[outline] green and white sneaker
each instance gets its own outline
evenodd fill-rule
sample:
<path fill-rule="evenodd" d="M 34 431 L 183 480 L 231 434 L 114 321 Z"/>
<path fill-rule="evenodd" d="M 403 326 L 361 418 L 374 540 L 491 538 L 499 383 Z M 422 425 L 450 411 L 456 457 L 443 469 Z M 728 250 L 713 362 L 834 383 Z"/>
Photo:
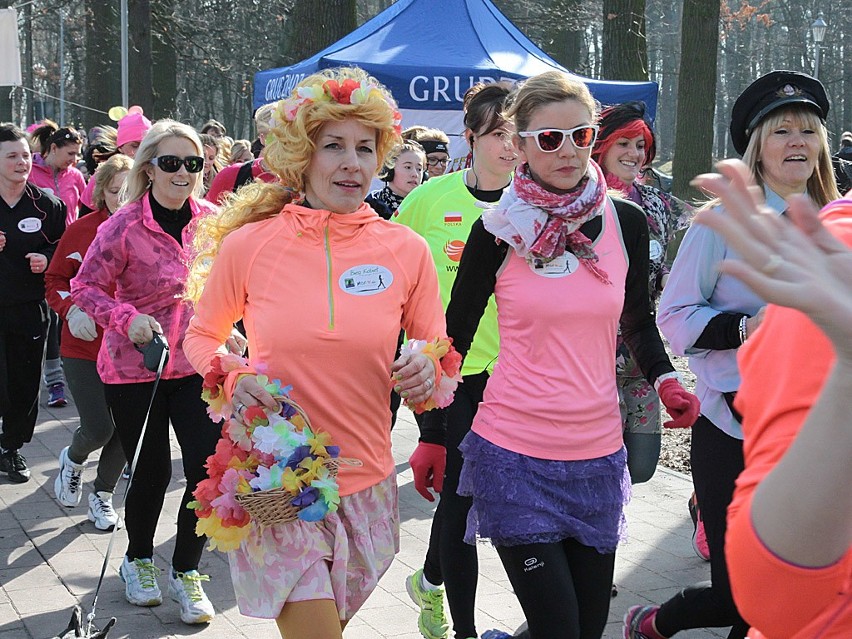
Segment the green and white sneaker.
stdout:
<path fill-rule="evenodd" d="M 182 621 L 187 624 L 198 624 L 210 622 L 215 617 L 215 611 L 201 585 L 201 581 L 209 581 L 209 576 L 200 574 L 195 570 L 184 572 L 176 572 L 170 569 L 169 580 L 169 593 L 172 599 L 180 604 L 181 611 L 180 616 Z"/>
<path fill-rule="evenodd" d="M 418 628 L 425 639 L 444 639 L 448 638 L 449 626 L 444 610 L 444 588 L 428 589 L 423 586 L 423 570 L 419 569 L 406 579 L 406 589 L 411 599 L 420 609 L 418 621 Z"/>
<path fill-rule="evenodd" d="M 138 558 L 131 561 L 125 556 L 119 572 L 122 580 L 125 584 L 125 592 L 127 601 L 134 605 L 146 607 L 160 605 L 162 601 L 162 595 L 157 582 L 157 576 L 160 571 L 153 563 L 152 559 L 148 558 L 142 559 Z"/>

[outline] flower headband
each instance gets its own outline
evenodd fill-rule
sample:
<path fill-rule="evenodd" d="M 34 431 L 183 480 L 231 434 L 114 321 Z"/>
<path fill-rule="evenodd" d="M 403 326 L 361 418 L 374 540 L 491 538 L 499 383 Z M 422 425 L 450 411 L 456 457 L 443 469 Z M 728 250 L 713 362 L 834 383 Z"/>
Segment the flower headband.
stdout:
<path fill-rule="evenodd" d="M 283 100 L 281 109 L 287 121 L 295 121 L 299 109 L 304 105 L 316 102 L 334 102 L 345 105 L 350 104 L 354 105 L 365 104 L 374 99 L 380 99 L 384 101 L 392 108 L 394 120 L 393 127 L 397 134 L 401 134 L 401 123 L 402 117 L 397 109 L 397 105 L 390 96 L 381 90 L 377 84 L 365 80 L 359 81 L 352 79 L 347 79 L 340 83 L 332 79 L 328 79 L 321 83 L 316 83 L 296 88 L 292 96 Z"/>

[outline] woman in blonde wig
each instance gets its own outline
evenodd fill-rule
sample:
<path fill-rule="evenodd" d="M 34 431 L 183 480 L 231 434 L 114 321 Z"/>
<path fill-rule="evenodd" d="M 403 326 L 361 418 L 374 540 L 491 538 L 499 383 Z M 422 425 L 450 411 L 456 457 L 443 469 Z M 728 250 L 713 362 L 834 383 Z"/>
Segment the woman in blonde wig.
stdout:
<path fill-rule="evenodd" d="M 187 353 L 198 371 L 207 373 L 221 354 L 234 322 L 244 319 L 252 361 L 223 380 L 226 396 L 237 411 L 256 405 L 277 406 L 250 374 L 261 363 L 272 377 L 293 385 L 292 396 L 341 449 L 342 456 L 358 458 L 363 465 L 339 471 L 341 506 L 318 523 L 298 521 L 255 529 L 229 557 L 238 606 L 245 615 L 275 619 L 283 637 L 305 639 L 342 637 L 342 629 L 362 605 L 392 561 L 399 542 L 396 478 L 390 444 L 388 393 L 392 385 L 411 406 L 429 400 L 441 376 L 435 362 L 421 353 L 394 359 L 400 327 L 413 337 L 430 340 L 446 335 L 434 264 L 426 244 L 409 229 L 383 221 L 364 201 L 373 176 L 399 137 L 399 114 L 389 92 L 358 68 L 327 70 L 304 79 L 289 98 L 278 103 L 274 125 L 266 139 L 265 162 L 281 183 L 247 185 L 219 214 L 202 221 L 196 238 L 201 252 L 194 264 L 188 290 L 197 307 L 187 338 Z M 425 472 L 443 475 L 444 454 L 440 451 Z"/>

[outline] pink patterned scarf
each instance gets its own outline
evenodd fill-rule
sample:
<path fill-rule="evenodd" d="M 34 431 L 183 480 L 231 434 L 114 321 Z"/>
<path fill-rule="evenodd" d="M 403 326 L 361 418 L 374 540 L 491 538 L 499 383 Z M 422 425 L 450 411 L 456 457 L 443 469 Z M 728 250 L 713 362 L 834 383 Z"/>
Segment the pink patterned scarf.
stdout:
<path fill-rule="evenodd" d="M 599 259 L 594 250 L 592 241 L 578 230 L 584 223 L 602 213 L 607 184 L 601 169 L 595 162 L 590 160 L 586 174 L 574 190 L 566 194 L 556 194 L 546 190 L 533 180 L 527 164 L 519 166 L 512 184 L 504 192 L 496 207 L 483 213 L 482 218 L 486 229 L 496 237 L 510 244 L 520 257 L 530 255 L 548 261 L 560 256 L 567 250 L 574 254 L 593 275 L 606 284 L 610 284 L 608 275 L 595 264 Z"/>

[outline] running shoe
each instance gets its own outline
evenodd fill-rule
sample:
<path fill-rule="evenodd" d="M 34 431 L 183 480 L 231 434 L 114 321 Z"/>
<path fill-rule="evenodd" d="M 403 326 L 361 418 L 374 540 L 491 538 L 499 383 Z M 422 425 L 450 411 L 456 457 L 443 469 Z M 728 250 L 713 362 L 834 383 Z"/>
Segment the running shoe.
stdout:
<path fill-rule="evenodd" d="M 157 582 L 157 576 L 160 571 L 153 563 L 152 559 L 148 558 L 142 559 L 138 558 L 131 561 L 125 556 L 119 572 L 121 578 L 125 585 L 125 593 L 127 601 L 134 605 L 143 607 L 156 606 L 162 604 L 162 595 Z"/>
<path fill-rule="evenodd" d="M 693 548 L 697 555 L 705 561 L 710 561 L 710 552 L 709 545 L 707 541 L 705 529 L 695 493 L 693 493 L 688 503 L 688 508 L 694 527 L 692 542 Z"/>
<path fill-rule="evenodd" d="M 49 396 L 47 406 L 53 408 L 68 406 L 68 402 L 65 396 L 65 386 L 63 382 L 59 382 L 49 386 L 48 391 Z"/>
<path fill-rule="evenodd" d="M 209 576 L 200 574 L 195 570 L 184 572 L 176 572 L 170 569 L 168 582 L 169 588 L 169 593 L 172 599 L 180 604 L 181 611 L 180 616 L 182 621 L 187 624 L 198 624 L 211 622 L 215 615 L 215 611 L 204 591 L 201 584 L 202 581 L 209 581 Z"/>
<path fill-rule="evenodd" d="M 8 474 L 10 480 L 15 483 L 24 483 L 30 480 L 31 474 L 25 459 L 16 448 L 8 450 L 0 450 L 0 472 Z"/>
<path fill-rule="evenodd" d="M 419 569 L 406 579 L 406 589 L 411 599 L 420 609 L 418 621 L 418 627 L 424 639 L 444 639 L 448 637 L 449 627 L 444 610 L 444 588 L 427 589 L 422 586 L 423 569 Z"/>
<path fill-rule="evenodd" d="M 485 631 L 481 636 L 481 639 L 512 639 L 512 635 L 503 631 L 494 629 Z"/>
<path fill-rule="evenodd" d="M 103 531 L 107 531 L 111 530 L 116 526 L 121 527 L 121 521 L 112 504 L 113 493 L 104 491 L 97 491 L 89 494 L 88 499 L 88 517 L 89 521 L 93 522 L 96 528 Z"/>
<path fill-rule="evenodd" d="M 629 608 L 624 618 L 623 639 L 667 639 L 655 631 L 651 625 L 651 621 L 659 609 L 659 606 L 644 606 L 639 605 Z"/>
<path fill-rule="evenodd" d="M 80 504 L 82 496 L 82 476 L 86 466 L 85 464 L 77 464 L 70 460 L 68 456 L 69 447 L 65 446 L 59 456 L 59 473 L 54 483 L 54 490 L 56 498 L 61 504 L 67 507 L 75 507 Z"/>

